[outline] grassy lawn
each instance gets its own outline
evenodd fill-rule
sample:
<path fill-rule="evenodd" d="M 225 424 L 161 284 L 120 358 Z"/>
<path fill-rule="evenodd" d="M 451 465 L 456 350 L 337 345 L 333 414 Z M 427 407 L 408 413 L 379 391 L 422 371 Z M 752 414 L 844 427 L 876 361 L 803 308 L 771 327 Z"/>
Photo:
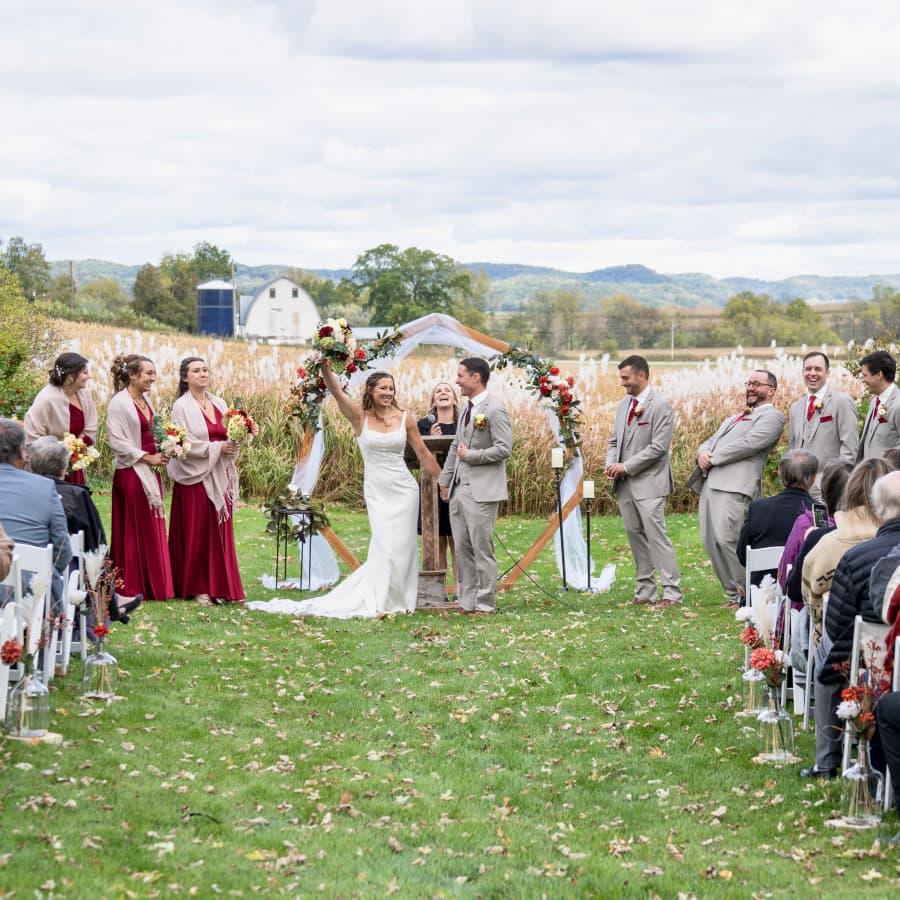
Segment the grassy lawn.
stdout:
<path fill-rule="evenodd" d="M 119 700 L 105 704 L 80 699 L 80 662 L 52 684 L 52 729 L 65 735 L 63 747 L 1 742 L 3 840 L 0 849 L 0 896 L 106 897 L 287 895 L 439 897 L 640 897 L 897 896 L 899 852 L 885 843 L 899 828 L 893 812 L 879 831 L 857 833 L 825 827 L 840 798 L 837 785 L 803 783 L 794 767 L 754 766 L 755 735 L 736 718 L 742 657 L 734 615 L 718 607 L 722 599 L 700 545 L 695 516 L 671 517 L 687 598 L 684 609 L 657 611 L 631 606 L 632 572 L 620 519 L 592 518 L 594 557 L 619 563 L 617 582 L 607 596 L 562 592 L 549 547 L 515 588 L 501 597 L 496 618 L 474 618 L 427 612 L 381 621 L 304 620 L 249 612 L 238 606 L 204 610 L 190 603 L 144 604 L 128 626 L 114 626 L 109 644 L 122 669 Z M 267 598 L 256 579 L 273 571 L 273 546 L 260 511 L 244 506 L 236 517 L 240 558 L 249 599 Z M 498 534 L 514 558 L 524 554 L 545 522 L 503 518 Z M 332 525 L 353 551 L 364 557 L 368 536 L 365 515 L 332 509 Z M 813 735 L 799 732 L 798 753 L 812 760 Z M 513 562 L 498 545 L 501 571 Z M 108 496 L 97 501 L 108 515 Z"/>

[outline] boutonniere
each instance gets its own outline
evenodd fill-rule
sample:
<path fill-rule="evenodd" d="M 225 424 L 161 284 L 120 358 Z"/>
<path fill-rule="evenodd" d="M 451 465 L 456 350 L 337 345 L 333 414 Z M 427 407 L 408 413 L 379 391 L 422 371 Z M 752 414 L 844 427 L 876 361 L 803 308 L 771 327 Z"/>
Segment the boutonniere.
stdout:
<path fill-rule="evenodd" d="M 474 428 L 478 430 L 484 430 L 487 425 L 487 417 L 483 414 L 478 414 L 474 416 L 473 421 Z"/>
<path fill-rule="evenodd" d="M 887 423 L 889 410 L 883 403 L 880 407 L 877 419 L 880 424 L 884 424 Z"/>
<path fill-rule="evenodd" d="M 747 405 L 741 413 L 742 418 L 749 418 L 753 412 L 753 408 Z"/>
<path fill-rule="evenodd" d="M 821 412 L 822 408 L 823 408 L 823 404 L 822 400 L 817 397 L 814 401 L 813 406 L 816 411 Z"/>
<path fill-rule="evenodd" d="M 640 418 L 645 411 L 645 407 L 638 405 L 634 410 L 634 414 L 635 418 Z"/>

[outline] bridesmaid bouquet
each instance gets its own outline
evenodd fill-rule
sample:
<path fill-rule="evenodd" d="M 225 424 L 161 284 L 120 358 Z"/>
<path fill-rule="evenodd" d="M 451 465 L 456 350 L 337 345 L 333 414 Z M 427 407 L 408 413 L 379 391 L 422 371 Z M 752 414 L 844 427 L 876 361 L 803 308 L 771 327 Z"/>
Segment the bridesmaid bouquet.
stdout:
<path fill-rule="evenodd" d="M 187 438 L 187 431 L 183 426 L 176 422 L 164 419 L 163 415 L 155 414 L 152 419 L 151 428 L 154 440 L 157 446 L 158 451 L 171 459 L 183 459 L 191 449 L 191 445 Z"/>
<path fill-rule="evenodd" d="M 66 431 L 63 437 L 63 442 L 66 446 L 70 454 L 69 467 L 71 471 L 80 471 L 85 469 L 98 459 L 100 455 L 98 450 L 93 446 L 88 444 L 82 439 Z"/>
<path fill-rule="evenodd" d="M 236 443 L 245 442 L 250 443 L 260 430 L 254 419 L 241 407 L 228 409 L 224 416 L 224 420 L 228 439 Z"/>

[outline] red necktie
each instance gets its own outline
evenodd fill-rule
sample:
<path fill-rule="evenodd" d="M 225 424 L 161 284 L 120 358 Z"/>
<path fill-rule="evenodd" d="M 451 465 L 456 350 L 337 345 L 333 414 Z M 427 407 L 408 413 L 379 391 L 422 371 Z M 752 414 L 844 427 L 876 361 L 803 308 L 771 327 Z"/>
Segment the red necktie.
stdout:
<path fill-rule="evenodd" d="M 471 417 L 472 403 L 470 401 L 466 409 L 466 412 L 464 418 L 464 427 L 468 427 L 470 423 Z"/>
<path fill-rule="evenodd" d="M 807 422 L 811 420 L 814 414 L 815 408 L 815 399 L 814 395 L 810 395 L 809 397 L 806 418 L 807 416 Z"/>
<path fill-rule="evenodd" d="M 873 414 L 873 420 L 877 419 L 879 414 L 880 404 L 880 398 L 876 397 Z"/>
<path fill-rule="evenodd" d="M 627 425 L 631 426 L 636 416 L 636 412 L 638 404 L 637 398 L 633 398 L 631 407 L 628 414 Z"/>

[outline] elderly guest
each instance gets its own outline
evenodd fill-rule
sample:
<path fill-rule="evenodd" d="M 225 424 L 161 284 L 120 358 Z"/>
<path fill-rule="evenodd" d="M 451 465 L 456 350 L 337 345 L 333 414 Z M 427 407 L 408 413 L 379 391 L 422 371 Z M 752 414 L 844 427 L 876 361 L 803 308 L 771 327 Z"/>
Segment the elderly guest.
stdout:
<path fill-rule="evenodd" d="M 58 357 L 49 373 L 49 383 L 37 395 L 25 416 L 26 442 L 30 444 L 42 436 L 49 435 L 61 440 L 66 432 L 82 439 L 89 446 L 95 443 L 98 425 L 97 411 L 86 385 L 89 378 L 88 360 L 78 353 L 66 352 Z M 83 485 L 85 480 L 84 470 L 69 473 L 67 477 L 70 482 Z"/>
<path fill-rule="evenodd" d="M 62 579 L 71 558 L 71 550 L 65 516 L 60 499 L 52 483 L 43 477 L 25 471 L 25 432 L 20 424 L 10 419 L 0 418 L 0 524 L 9 538 L 16 542 L 42 547 L 52 543 L 54 572 L 52 587 L 53 610 L 61 613 L 63 584 Z"/>
<path fill-rule="evenodd" d="M 131 595 L 142 594 L 147 600 L 165 600 L 174 597 L 166 531 L 161 478 L 157 470 L 168 462 L 168 458 L 159 452 L 152 434 L 153 409 L 147 395 L 156 378 L 155 366 L 148 358 L 134 354 L 116 357 L 111 368 L 116 393 L 110 401 L 107 410 L 107 439 L 115 458 L 115 471 L 112 489 L 112 528 L 111 557 L 124 583 L 124 593 Z"/>

